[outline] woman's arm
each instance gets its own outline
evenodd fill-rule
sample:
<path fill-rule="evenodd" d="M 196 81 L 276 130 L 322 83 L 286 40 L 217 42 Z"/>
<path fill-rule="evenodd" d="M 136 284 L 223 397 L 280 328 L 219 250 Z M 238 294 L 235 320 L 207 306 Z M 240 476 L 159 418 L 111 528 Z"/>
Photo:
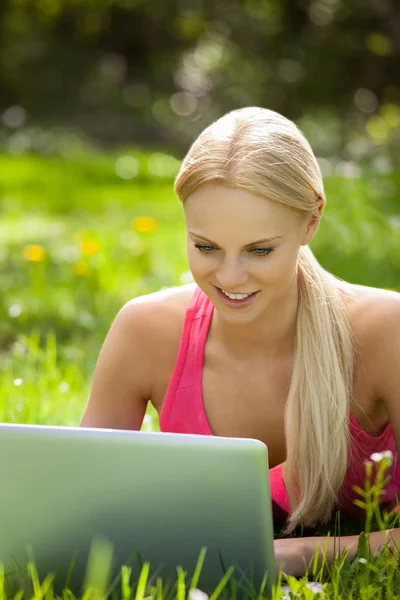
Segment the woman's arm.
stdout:
<path fill-rule="evenodd" d="M 148 349 L 148 340 L 151 323 L 151 314 L 147 304 L 131 301 L 121 309 L 113 323 L 100 352 L 93 380 L 90 397 L 80 424 L 83 427 L 140 430 L 142 424 L 148 401 L 151 396 L 152 371 L 150 367 L 150 353 Z"/>
<path fill-rule="evenodd" d="M 323 551 L 326 547 L 326 559 L 328 564 L 332 564 L 336 556 L 347 550 L 347 557 L 350 561 L 356 555 L 359 538 L 358 534 L 350 536 L 343 536 L 335 538 L 319 537 L 314 537 L 304 538 L 306 555 L 309 559 L 313 558 L 316 550 L 317 543 L 319 542 L 320 546 L 319 556 L 322 558 Z M 392 548 L 400 548 L 400 528 L 395 528 L 386 530 L 373 532 L 369 534 L 369 542 L 371 555 L 375 555 L 382 551 L 386 544 Z"/>
<path fill-rule="evenodd" d="M 323 558 L 324 554 L 327 565 L 331 565 L 337 557 L 347 550 L 347 557 L 350 561 L 356 554 L 358 546 L 359 535 L 332 538 L 328 537 L 286 538 L 280 539 L 274 541 L 275 560 L 277 572 L 281 569 L 285 575 L 300 577 L 304 575 L 309 565 L 313 563 L 314 557 L 318 547 L 318 566 L 322 565 Z M 376 555 L 384 548 L 387 543 L 390 548 L 400 550 L 400 528 L 374 532 L 369 534 L 369 542 L 371 554 Z"/>

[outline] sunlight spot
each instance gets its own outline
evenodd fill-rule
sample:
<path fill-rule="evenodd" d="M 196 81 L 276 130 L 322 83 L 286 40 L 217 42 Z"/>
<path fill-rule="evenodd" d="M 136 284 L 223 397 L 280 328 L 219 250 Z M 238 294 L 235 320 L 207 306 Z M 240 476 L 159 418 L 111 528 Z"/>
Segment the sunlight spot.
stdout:
<path fill-rule="evenodd" d="M 394 229 L 400 229 L 400 217 L 398 216 L 393 216 L 388 219 L 389 223 L 390 226 Z"/>
<path fill-rule="evenodd" d="M 25 345 L 18 341 L 17 341 L 11 346 L 12 355 L 18 357 L 22 357 L 26 355 L 27 353 L 27 349 Z"/>
<path fill-rule="evenodd" d="M 122 179 L 128 180 L 134 178 L 138 174 L 139 170 L 139 165 L 138 160 L 131 156 L 122 156 L 117 159 L 115 163 L 115 171 L 118 176 Z"/>
<path fill-rule="evenodd" d="M 197 99 L 191 94 L 187 92 L 177 92 L 171 96 L 170 103 L 171 107 L 175 114 L 182 116 L 188 116 L 192 114 L 196 110 L 197 106 Z"/>
<path fill-rule="evenodd" d="M 335 170 L 335 174 L 345 178 L 356 178 L 360 176 L 360 169 L 358 165 L 353 161 L 342 161 L 336 166 Z"/>
<path fill-rule="evenodd" d="M 10 306 L 8 310 L 8 313 L 11 318 L 15 318 L 19 317 L 22 313 L 22 306 L 19 304 L 14 304 Z"/>
<path fill-rule="evenodd" d="M 3 113 L 1 117 L 2 122 L 9 128 L 17 128 L 24 124 L 27 117 L 27 113 L 25 109 L 21 106 L 17 105 L 14 105 L 7 108 Z"/>
<path fill-rule="evenodd" d="M 182 285 L 188 284 L 194 282 L 193 276 L 191 272 L 192 271 L 188 271 L 183 273 L 180 275 L 180 281 Z"/>
<path fill-rule="evenodd" d="M 149 157 L 147 165 L 149 172 L 153 175 L 157 177 L 175 177 L 179 169 L 180 165 L 180 161 L 173 157 L 164 153 L 156 152 Z"/>
<path fill-rule="evenodd" d="M 81 311 L 78 316 L 78 322 L 84 327 L 88 329 L 92 329 L 94 328 L 96 324 L 96 320 L 94 316 L 90 313 L 86 311 Z"/>

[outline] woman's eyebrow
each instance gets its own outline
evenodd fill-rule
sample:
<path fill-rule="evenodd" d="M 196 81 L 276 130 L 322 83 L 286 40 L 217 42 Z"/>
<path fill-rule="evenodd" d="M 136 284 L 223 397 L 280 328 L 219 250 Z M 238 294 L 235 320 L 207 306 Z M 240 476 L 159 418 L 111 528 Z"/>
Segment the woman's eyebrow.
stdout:
<path fill-rule="evenodd" d="M 245 245 L 244 248 L 258 244 L 263 243 L 268 243 L 274 240 L 279 239 L 283 237 L 283 235 L 279 235 L 271 237 L 255 241 Z M 189 231 L 189 234 L 193 236 L 203 240 L 215 246 L 219 246 L 216 243 L 201 235 L 191 231 Z"/>

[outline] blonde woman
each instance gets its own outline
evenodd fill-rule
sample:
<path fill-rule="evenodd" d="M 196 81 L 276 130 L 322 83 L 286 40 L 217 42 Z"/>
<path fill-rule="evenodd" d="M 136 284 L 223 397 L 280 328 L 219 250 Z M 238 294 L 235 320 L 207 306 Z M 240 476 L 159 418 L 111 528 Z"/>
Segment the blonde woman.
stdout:
<path fill-rule="evenodd" d="M 326 523 L 338 509 L 346 516 L 356 516 L 354 484 L 364 486 L 364 461 L 374 452 L 391 451 L 395 459 L 384 499 L 389 508 L 396 505 L 396 494 L 400 495 L 400 464 L 396 461 L 400 445 L 400 294 L 345 282 L 322 269 L 308 246 L 317 229 L 326 200 L 320 170 L 310 145 L 293 122 L 270 110 L 250 107 L 228 113 L 205 129 L 191 147 L 176 178 L 175 190 L 184 208 L 189 266 L 195 283 L 141 297 L 128 302 L 118 314 L 102 348 L 82 426 L 140 429 L 149 398 L 159 414 L 161 431 L 260 439 L 269 449 L 271 487 L 275 519 L 286 518 L 285 533 L 290 533 L 300 524 Z M 311 537 L 275 539 L 276 563 L 289 574 L 302 575 L 305 561 L 313 557 L 318 540 L 323 547 L 326 539 Z M 370 542 L 373 553 L 389 540 L 400 544 L 399 529 L 372 533 Z M 350 559 L 355 553 L 359 536 L 341 537 L 340 550 L 348 549 Z M 334 539 L 328 543 L 328 563 L 334 559 Z"/>

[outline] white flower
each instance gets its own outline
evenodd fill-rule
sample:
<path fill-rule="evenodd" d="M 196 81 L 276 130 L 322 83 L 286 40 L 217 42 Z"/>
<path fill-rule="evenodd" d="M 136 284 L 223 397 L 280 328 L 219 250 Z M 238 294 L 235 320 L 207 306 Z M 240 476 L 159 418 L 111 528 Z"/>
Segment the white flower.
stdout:
<path fill-rule="evenodd" d="M 14 382 L 14 386 L 18 387 L 22 385 L 23 383 L 23 379 L 21 378 L 16 378 L 15 380 L 14 378 L 13 384 Z"/>
<path fill-rule="evenodd" d="M 313 582 L 306 584 L 306 586 L 305 587 L 313 591 L 314 593 L 315 594 L 324 592 L 323 591 L 323 587 L 322 583 Z"/>
<path fill-rule="evenodd" d="M 208 600 L 209 598 L 207 594 L 200 590 L 196 588 L 194 588 L 189 590 L 189 592 L 188 596 L 189 600 Z"/>
<path fill-rule="evenodd" d="M 390 465 L 393 463 L 393 453 L 390 451 L 383 451 L 385 452 L 377 453 L 373 453 L 370 457 L 371 460 L 376 463 L 380 463 L 385 457 L 388 460 Z"/>

